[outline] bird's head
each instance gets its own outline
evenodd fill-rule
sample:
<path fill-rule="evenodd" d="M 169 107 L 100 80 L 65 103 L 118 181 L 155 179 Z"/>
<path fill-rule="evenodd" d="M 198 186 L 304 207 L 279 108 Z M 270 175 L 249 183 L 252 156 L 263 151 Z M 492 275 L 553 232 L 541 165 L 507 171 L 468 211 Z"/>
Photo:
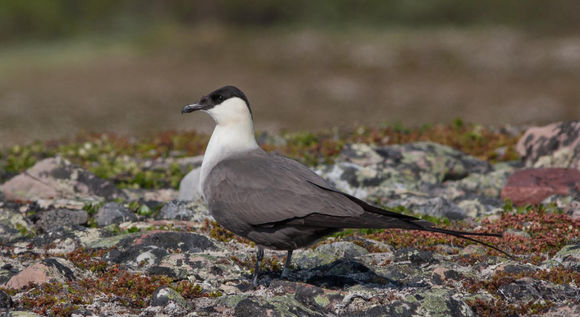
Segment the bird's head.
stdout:
<path fill-rule="evenodd" d="M 182 114 L 201 110 L 208 113 L 213 118 L 217 125 L 224 125 L 250 123 L 252 122 L 252 114 L 247 97 L 245 95 L 241 90 L 233 86 L 225 86 L 214 91 L 207 95 L 202 97 L 197 103 L 185 106 L 182 110 Z"/>

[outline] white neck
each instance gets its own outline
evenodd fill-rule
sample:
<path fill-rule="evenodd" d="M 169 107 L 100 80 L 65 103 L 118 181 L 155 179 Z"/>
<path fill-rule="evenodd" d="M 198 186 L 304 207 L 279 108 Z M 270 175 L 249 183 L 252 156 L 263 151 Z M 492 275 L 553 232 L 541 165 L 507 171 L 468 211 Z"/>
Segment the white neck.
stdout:
<path fill-rule="evenodd" d="M 207 111 L 216 122 L 216 125 L 210 139 L 205 152 L 201 168 L 200 183 L 202 191 L 205 180 L 212 169 L 217 164 L 224 159 L 234 154 L 253 150 L 259 148 L 255 138 L 252 117 L 244 102 L 242 109 L 239 104 L 228 105 L 222 104 Z M 237 115 L 232 115 L 233 110 L 237 112 Z M 225 116 L 224 111 L 228 111 Z"/>

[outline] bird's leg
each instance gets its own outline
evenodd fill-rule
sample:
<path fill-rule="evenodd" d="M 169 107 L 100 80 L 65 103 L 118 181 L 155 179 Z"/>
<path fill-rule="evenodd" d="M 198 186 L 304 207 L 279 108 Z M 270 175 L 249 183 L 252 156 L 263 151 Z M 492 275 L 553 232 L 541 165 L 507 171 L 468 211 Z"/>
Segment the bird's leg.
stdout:
<path fill-rule="evenodd" d="M 256 264 L 253 278 L 252 283 L 255 288 L 258 284 L 258 277 L 262 259 L 263 259 L 264 254 L 264 250 L 263 248 L 258 246 L 257 249 L 257 253 Z"/>
<path fill-rule="evenodd" d="M 287 256 L 284 268 L 283 269 L 281 276 L 281 278 L 285 278 L 288 276 L 289 268 L 289 267 L 291 263 L 291 259 L 293 250 L 288 250 Z"/>

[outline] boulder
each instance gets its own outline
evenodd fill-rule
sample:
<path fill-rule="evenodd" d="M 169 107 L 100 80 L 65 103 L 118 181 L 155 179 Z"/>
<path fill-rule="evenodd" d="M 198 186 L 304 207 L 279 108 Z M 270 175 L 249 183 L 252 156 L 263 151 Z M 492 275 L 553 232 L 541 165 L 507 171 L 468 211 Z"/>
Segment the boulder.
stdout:
<path fill-rule="evenodd" d="M 518 142 L 516 149 L 528 167 L 555 167 L 580 169 L 580 120 L 573 122 L 562 122 L 554 123 L 541 127 L 535 127 L 528 129 Z"/>
<path fill-rule="evenodd" d="M 95 217 L 96 222 L 100 226 L 106 226 L 115 223 L 119 224 L 120 223 L 128 221 L 134 221 L 137 219 L 134 213 L 129 210 L 129 209 L 124 207 L 119 204 L 115 203 L 107 203 L 100 208 L 97 213 Z"/>
<path fill-rule="evenodd" d="M 514 172 L 508 179 L 506 184 L 501 192 L 501 198 L 504 200 L 509 198 L 515 205 L 534 204 L 541 203 L 544 199 L 552 195 L 558 195 L 567 196 L 580 191 L 580 171 L 575 169 L 555 168 L 539 168 L 535 169 L 525 169 Z"/>
<path fill-rule="evenodd" d="M 77 210 L 57 209 L 55 210 L 49 210 L 41 213 L 38 220 L 35 225 L 40 229 L 45 232 L 50 232 L 58 230 L 63 227 L 70 227 L 74 225 L 79 225 L 86 224 L 88 220 L 88 213 L 83 210 Z"/>
<path fill-rule="evenodd" d="M 60 157 L 54 157 L 45 159 L 36 163 L 33 167 L 9 180 L 0 186 L 0 190 L 4 195 L 6 200 L 21 200 L 23 201 L 43 199 L 74 199 L 86 197 L 101 197 L 107 199 L 112 199 L 122 197 L 126 195 L 112 183 L 100 178 L 89 172 L 72 164 L 66 160 Z"/>

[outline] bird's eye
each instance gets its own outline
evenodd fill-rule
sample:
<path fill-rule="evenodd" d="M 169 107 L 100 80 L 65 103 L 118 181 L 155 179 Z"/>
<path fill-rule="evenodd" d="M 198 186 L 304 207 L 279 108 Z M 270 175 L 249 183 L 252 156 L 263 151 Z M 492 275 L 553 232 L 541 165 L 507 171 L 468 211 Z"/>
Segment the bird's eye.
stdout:
<path fill-rule="evenodd" d="M 223 101 L 224 97 L 222 95 L 218 95 L 217 98 L 217 99 L 219 102 Z"/>

